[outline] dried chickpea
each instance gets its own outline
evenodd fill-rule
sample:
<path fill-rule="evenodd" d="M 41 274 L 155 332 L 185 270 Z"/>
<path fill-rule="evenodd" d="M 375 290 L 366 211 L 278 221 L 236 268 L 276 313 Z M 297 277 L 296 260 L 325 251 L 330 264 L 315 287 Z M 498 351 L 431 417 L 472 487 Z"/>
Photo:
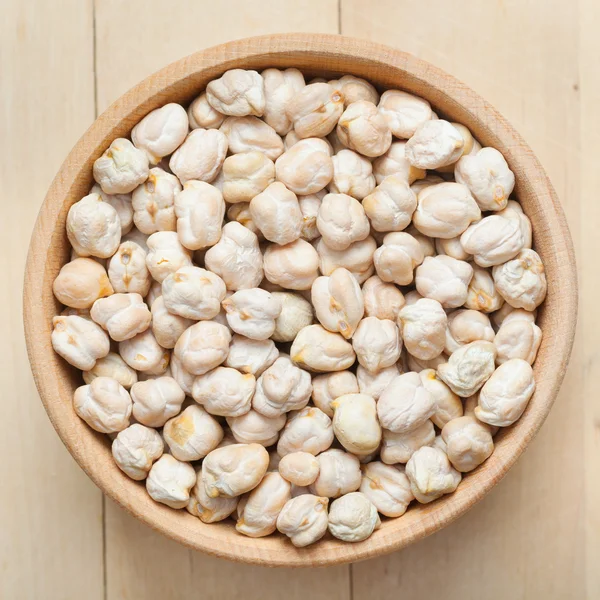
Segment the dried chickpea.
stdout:
<path fill-rule="evenodd" d="M 227 117 L 219 129 L 227 137 L 229 150 L 231 154 L 243 153 L 253 151 L 259 151 L 272 161 L 276 160 L 284 151 L 283 142 L 281 138 L 273 128 L 264 121 L 254 116 L 246 116 L 242 117 Z"/>
<path fill-rule="evenodd" d="M 226 326 L 212 321 L 200 321 L 185 330 L 178 340 L 174 349 L 174 354 L 181 362 L 184 369 L 195 375 L 201 375 L 222 364 L 227 356 L 232 335 Z"/>
<path fill-rule="evenodd" d="M 209 183 L 216 178 L 224 162 L 228 149 L 227 137 L 221 132 L 215 129 L 206 129 L 198 128 L 189 133 L 182 145 L 173 153 L 169 161 L 169 167 L 183 185 L 190 180 L 197 180 Z"/>
<path fill-rule="evenodd" d="M 143 248 L 133 241 L 126 241 L 121 244 L 116 252 L 109 261 L 108 270 L 108 278 L 115 292 L 120 293 L 138 293 L 145 297 L 148 293 L 152 279 L 146 263 L 146 259 L 147 253 Z"/>
<path fill-rule="evenodd" d="M 132 195 L 133 219 L 138 230 L 146 234 L 150 234 L 160 231 L 176 231 L 176 218 L 174 206 L 174 198 L 182 189 L 180 182 L 175 176 L 158 167 L 155 167 L 149 171 L 148 179 L 134 190 Z"/>
<path fill-rule="evenodd" d="M 184 368 L 182 363 L 175 353 L 173 353 L 169 364 L 172 376 L 186 394 L 191 396 L 195 375 L 191 373 Z"/>
<path fill-rule="evenodd" d="M 289 537 L 293 545 L 297 547 L 304 547 L 314 543 L 323 537 L 327 530 L 328 522 L 327 506 L 329 502 L 328 498 L 316 496 L 311 494 L 306 494 L 294 497 L 284 505 L 277 519 L 277 530 Z"/>
<path fill-rule="evenodd" d="M 392 320 L 382 320 L 375 317 L 367 317 L 361 320 L 353 336 L 352 345 L 360 365 L 370 372 L 375 373 L 396 363 L 400 357 L 402 346 L 402 341 L 399 334 L 398 328 Z"/>
<path fill-rule="evenodd" d="M 228 355 L 224 365 L 236 369 L 242 373 L 254 375 L 256 377 L 260 376 L 265 369 L 272 365 L 279 356 L 279 351 L 272 340 L 256 340 L 235 334 L 232 339 Z"/>
<path fill-rule="evenodd" d="M 127 364 L 138 371 L 148 372 L 152 372 L 156 370 L 166 370 L 169 362 L 169 353 L 159 345 L 154 336 L 151 329 L 146 330 L 134 336 L 119 343 L 119 352 Z"/>
<path fill-rule="evenodd" d="M 307 406 L 291 415 L 281 433 L 277 446 L 277 453 L 283 457 L 291 453 L 304 452 L 317 456 L 328 449 L 334 441 L 334 434 L 331 419 L 318 408 Z"/>
<path fill-rule="evenodd" d="M 482 340 L 487 341 L 494 341 L 495 333 L 491 325 L 489 318 L 483 313 L 473 310 L 459 309 L 450 314 L 448 318 L 448 324 L 446 332 L 445 352 L 449 355 L 461 347 L 474 341 Z"/>
<path fill-rule="evenodd" d="M 315 376 L 312 381 L 312 400 L 316 407 L 322 411 L 329 417 L 333 417 L 334 413 L 331 403 L 337 398 L 343 395 L 357 393 L 359 392 L 359 387 L 356 376 L 350 371 L 339 371 Z"/>
<path fill-rule="evenodd" d="M 432 395 L 436 405 L 434 414 L 431 416 L 431 420 L 438 428 L 443 428 L 446 423 L 463 415 L 463 405 L 460 398 L 438 377 L 435 369 L 426 369 L 419 373 L 422 384 Z"/>
<path fill-rule="evenodd" d="M 232 69 L 227 71 L 218 79 L 209 82 L 206 88 L 207 100 L 214 109 L 223 114 L 234 116 L 244 116 L 249 115 L 262 116 L 265 109 L 265 95 L 263 79 L 255 70 Z"/>
<path fill-rule="evenodd" d="M 424 121 L 417 128 L 406 144 L 406 157 L 413 166 L 423 169 L 434 169 L 448 165 L 459 159 L 463 153 L 464 141 L 459 131 L 449 122 L 441 119 Z"/>
<path fill-rule="evenodd" d="M 56 298 L 64 305 L 75 309 L 89 309 L 97 299 L 111 295 L 114 291 L 104 268 L 101 264 L 89 258 L 78 258 L 63 265 L 53 284 L 53 292 Z"/>
<path fill-rule="evenodd" d="M 398 285 L 407 285 L 412 282 L 414 269 L 423 262 L 424 256 L 421 246 L 417 240 L 409 234 L 404 232 L 392 232 L 385 235 L 382 245 L 373 254 L 374 265 L 378 276 L 385 282 L 392 282 Z"/>
<path fill-rule="evenodd" d="M 376 401 L 371 397 L 365 394 L 346 394 L 335 399 L 331 404 L 334 410 L 333 429 L 335 436 L 346 450 L 360 457 L 372 454 L 379 448 L 382 432 L 377 417 Z"/>
<path fill-rule="evenodd" d="M 84 370 L 82 374 L 85 383 L 90 384 L 96 378 L 100 376 L 107 377 L 114 379 L 128 391 L 133 384 L 137 382 L 138 378 L 136 371 L 127 365 L 120 355 L 114 352 L 110 352 L 104 357 L 97 359 L 95 364 L 90 370 Z"/>
<path fill-rule="evenodd" d="M 363 283 L 362 290 L 365 312 L 366 317 L 374 317 L 396 321 L 398 313 L 405 303 L 404 297 L 402 293 L 394 284 L 384 282 L 379 276 L 372 276 Z"/>
<path fill-rule="evenodd" d="M 401 231 L 409 225 L 417 204 L 416 196 L 407 183 L 400 175 L 390 175 L 377 186 L 372 193 L 365 197 L 363 201 L 363 207 L 373 229 L 380 232 Z"/>
<path fill-rule="evenodd" d="M 311 244 L 302 239 L 298 239 L 284 246 L 270 244 L 267 248 L 264 255 L 264 275 L 269 282 L 294 290 L 309 290 L 318 275 L 319 269 L 319 254 Z"/>
<path fill-rule="evenodd" d="M 282 457 L 278 467 L 279 472 L 281 476 L 292 484 L 299 486 L 307 486 L 314 482 L 318 476 L 319 472 L 319 462 L 313 455 L 307 452 L 300 451 L 288 454 Z"/>
<path fill-rule="evenodd" d="M 152 316 L 147 306 L 144 302 L 140 294 L 114 294 L 108 297 L 96 300 L 93 305 L 90 312 L 92 319 L 108 332 L 112 339 L 119 342 L 130 339 L 146 330 L 150 325 Z"/>
<path fill-rule="evenodd" d="M 499 310 L 504 303 L 504 299 L 497 291 L 491 273 L 479 265 L 473 264 L 473 277 L 470 282 L 467 294 L 467 298 L 464 304 L 466 308 L 471 309 L 485 313 L 490 313 Z"/>
<path fill-rule="evenodd" d="M 232 330 L 251 339 L 261 340 L 268 339 L 273 333 L 275 329 L 275 321 L 281 312 L 281 302 L 267 291 L 260 288 L 251 288 L 238 291 L 221 303 L 227 314 L 227 322 Z"/>
<path fill-rule="evenodd" d="M 440 303 L 435 300 L 423 298 L 413 304 L 404 306 L 398 314 L 398 325 L 402 339 L 408 352 L 417 359 L 424 360 L 431 360 L 440 355 L 444 349 L 447 323 L 447 316 Z"/>
<path fill-rule="evenodd" d="M 242 415 L 234 417 L 228 417 L 227 422 L 236 441 L 240 443 L 257 443 L 262 445 L 268 447 L 276 443 L 279 437 L 279 433 L 286 423 L 286 415 L 282 415 L 272 418 L 266 417 L 254 410 L 250 411 Z"/>
<path fill-rule="evenodd" d="M 305 82 L 303 74 L 297 69 L 293 68 L 282 70 L 270 68 L 265 70 L 261 73 L 264 83 L 265 103 L 265 107 L 263 115 L 264 121 L 269 125 L 280 135 L 285 135 L 292 129 L 293 124 L 286 114 L 287 107 L 297 93 L 305 87 Z"/>
<path fill-rule="evenodd" d="M 179 338 L 187 328 L 193 325 L 194 321 L 172 313 L 167 310 L 163 296 L 161 294 L 153 303 L 151 308 L 152 320 L 151 327 L 155 338 L 161 347 L 168 349 L 173 349 L 176 343 Z"/>
<path fill-rule="evenodd" d="M 163 454 L 164 448 L 163 440 L 157 431 L 137 423 L 135 423 L 118 433 L 112 444 L 112 455 L 118 467 L 131 478 L 137 481 L 145 480 L 153 464 Z"/>
<path fill-rule="evenodd" d="M 307 138 L 299 141 L 284 152 L 277 160 L 275 164 L 276 178 L 284 184 L 290 190 L 299 195 L 305 195 L 314 194 L 324 189 L 333 179 L 333 162 L 331 156 L 331 148 L 325 140 L 318 138 Z"/>
<path fill-rule="evenodd" d="M 376 104 L 379 102 L 379 94 L 373 85 L 364 79 L 356 77 L 352 75 L 344 75 L 338 80 L 329 81 L 329 84 L 335 87 L 341 91 L 344 97 L 344 103 L 345 107 L 355 102 L 366 100 Z"/>
<path fill-rule="evenodd" d="M 372 165 L 370 161 L 356 152 L 348 149 L 342 149 L 332 157 L 333 167 L 333 179 L 329 186 L 329 192 L 336 194 L 345 194 L 357 199 L 361 200 L 370 194 L 374 189 L 376 184 L 374 175 L 372 173 Z"/>
<path fill-rule="evenodd" d="M 191 253 L 188 249 L 184 248 L 179 241 L 177 233 L 173 231 L 161 231 L 150 235 L 147 242 L 148 248 L 148 252 L 146 256 L 146 265 L 151 275 L 157 282 L 161 283 L 171 274 L 183 267 L 192 266 Z"/>
<path fill-rule="evenodd" d="M 295 94 L 288 102 L 286 106 L 286 114 L 292 123 L 296 134 L 301 138 L 324 137 L 334 129 L 344 109 L 344 96 L 338 88 L 326 83 L 309 83 Z"/>
<path fill-rule="evenodd" d="M 411 186 L 420 180 L 429 183 L 429 179 L 425 180 L 426 174 L 426 170 L 417 168 L 411 165 L 405 155 L 406 142 L 402 141 L 394 141 L 391 145 L 387 152 L 373 161 L 373 172 L 377 184 L 381 185 L 386 178 L 393 175 L 408 183 Z M 416 195 L 419 191 L 414 189 L 413 191 Z M 439 178 L 439 182 L 444 181 Z"/>
<path fill-rule="evenodd" d="M 338 449 L 329 449 L 317 455 L 317 459 L 319 462 L 319 475 L 313 484 L 309 485 L 310 493 L 329 498 L 336 498 L 355 491 L 360 488 L 361 480 L 360 462 L 357 457 L 351 454 Z"/>
<path fill-rule="evenodd" d="M 371 502 L 380 513 L 388 517 L 398 517 L 404 514 L 409 504 L 414 498 L 408 478 L 403 471 L 395 467 L 379 462 L 373 462 L 363 466 L 362 471 L 362 480 L 360 490 Z"/>
<path fill-rule="evenodd" d="M 472 259 L 472 257 L 469 253 L 465 251 L 460 242 L 460 237 L 458 236 L 454 238 L 444 239 L 439 238 L 435 239 L 435 250 L 438 255 L 447 255 L 457 260 L 468 261 Z"/>
<path fill-rule="evenodd" d="M 419 503 L 428 503 L 446 494 L 454 492 L 461 480 L 461 474 L 453 468 L 446 454 L 438 448 L 424 446 L 415 452 L 411 457 L 406 466 L 406 472 L 411 484 L 411 490 Z"/>
<path fill-rule="evenodd" d="M 367 496 L 359 492 L 353 492 L 333 501 L 329 511 L 329 531 L 334 537 L 347 542 L 359 542 L 368 538 L 381 524 L 376 507 L 372 503 Z"/>
<path fill-rule="evenodd" d="M 323 275 L 330 275 L 337 268 L 345 268 L 351 272 L 361 284 L 373 274 L 374 268 L 373 256 L 377 248 L 377 244 L 373 237 L 370 236 L 360 241 L 355 242 L 346 249 L 342 251 L 333 250 L 321 239 L 318 240 L 316 253 L 318 253 L 319 267 Z"/>
<path fill-rule="evenodd" d="M 317 226 L 323 241 L 330 249 L 338 251 L 347 249 L 354 242 L 363 240 L 369 235 L 370 229 L 369 221 L 361 204 L 354 198 L 345 194 L 333 194 L 329 193 L 323 199 L 317 217 Z"/>
<path fill-rule="evenodd" d="M 404 465 L 418 449 L 424 446 L 429 446 L 433 444 L 435 437 L 435 429 L 431 420 L 426 420 L 423 424 L 407 432 L 397 433 L 384 429 L 382 433 L 381 459 L 385 464 L 394 465 L 399 463 Z"/>
<path fill-rule="evenodd" d="M 386 153 L 392 142 L 392 134 L 387 120 L 384 116 L 372 102 L 365 100 L 360 100 L 349 105 L 339 119 L 336 130 L 339 140 L 347 147 L 367 157 L 377 157 Z"/>
<path fill-rule="evenodd" d="M 187 507 L 190 496 L 190 490 L 196 482 L 196 474 L 193 467 L 187 463 L 179 461 L 169 454 L 163 454 L 153 465 L 146 480 L 146 489 L 153 500 L 175 509 Z"/>
<path fill-rule="evenodd" d="M 323 198 L 326 194 L 326 190 L 323 190 L 314 194 L 299 196 L 298 199 L 299 205 L 303 218 L 301 233 L 301 237 L 309 242 L 321 236 L 316 224 L 318 212 Z"/>
<path fill-rule="evenodd" d="M 281 302 L 282 309 L 280 314 L 275 321 L 275 329 L 270 338 L 276 342 L 292 342 L 301 329 L 313 323 L 313 307 L 308 301 L 299 294 L 288 292 L 275 292 L 271 295 Z"/>
<path fill-rule="evenodd" d="M 353 346 L 339 334 L 328 331 L 320 325 L 310 325 L 305 327 L 297 334 L 290 351 L 292 361 L 300 366 L 316 372 L 338 371 L 347 369 L 354 363 L 356 356 Z"/>
<path fill-rule="evenodd" d="M 504 319 L 497 332 L 493 340 L 497 353 L 496 363 L 500 365 L 512 359 L 518 358 L 526 361 L 531 365 L 535 360 L 542 338 L 542 331 L 535 323 L 534 319 L 531 319 L 532 314 L 520 309 L 516 309 Z"/>
<path fill-rule="evenodd" d="M 458 471 L 463 473 L 471 471 L 484 462 L 492 454 L 494 447 L 493 441 L 489 426 L 481 423 L 471 415 L 450 420 L 442 429 L 442 438 L 446 445 L 446 453 L 453 467 Z"/>
<path fill-rule="evenodd" d="M 237 417 L 247 413 L 251 407 L 251 401 L 256 388 L 256 380 L 253 374 L 243 374 L 232 368 L 219 366 L 207 373 L 197 376 L 193 383 L 192 394 L 194 400 L 203 406 L 209 414 L 228 417 Z"/>
<path fill-rule="evenodd" d="M 445 308 L 456 308 L 463 305 L 467 299 L 468 287 L 473 275 L 473 268 L 469 263 L 446 256 L 436 256 L 434 257 L 426 257 L 421 265 L 416 269 L 415 280 L 417 290 L 425 297 L 437 300 Z"/>
<path fill-rule="evenodd" d="M 129 393 L 115 380 L 108 377 L 96 377 L 91 384 L 78 387 L 75 391 L 73 401 L 75 412 L 93 429 L 102 433 L 114 433 L 124 430 L 129 426 L 132 409 L 132 402 Z"/>
<path fill-rule="evenodd" d="M 227 219 L 232 222 L 235 221 L 251 231 L 262 241 L 264 237 L 258 228 L 254 223 L 251 216 L 248 202 L 242 202 L 240 203 L 231 204 L 227 209 Z"/>
<path fill-rule="evenodd" d="M 384 116 L 393 135 L 399 138 L 409 139 L 414 135 L 418 127 L 433 118 L 430 103 L 423 99 L 406 92 L 398 90 L 387 90 L 382 95 L 378 106 L 380 113 Z"/>
<path fill-rule="evenodd" d="M 173 378 L 166 376 L 144 381 L 139 381 L 131 387 L 131 397 L 133 401 L 133 416 L 141 423 L 150 427 L 161 427 L 171 418 L 178 414 L 185 399 L 185 393 Z"/>
<path fill-rule="evenodd" d="M 131 194 L 106 194 L 98 184 L 94 184 L 90 190 L 88 195 L 97 194 L 101 197 L 102 201 L 107 203 L 115 209 L 119 218 L 121 231 L 121 237 L 129 232 L 130 232 L 133 226 L 133 211 Z"/>
<path fill-rule="evenodd" d="M 93 169 L 94 180 L 99 184 L 104 192 L 108 194 L 125 194 L 131 192 L 140 184 L 144 182 L 148 175 L 148 159 L 145 153 L 134 146 L 128 139 L 118 138 L 112 142 L 103 155 L 94 162 Z"/>
<path fill-rule="evenodd" d="M 377 401 L 385 389 L 393 379 L 403 372 L 398 368 L 398 363 L 382 368 L 376 372 L 372 372 L 359 364 L 356 371 L 356 377 L 360 393 L 369 395 Z"/>
<path fill-rule="evenodd" d="M 189 120 L 190 129 L 196 129 L 200 128 L 209 129 L 218 129 L 225 119 L 225 115 L 217 111 L 209 104 L 206 92 L 202 92 L 190 105 L 187 112 Z"/>
<path fill-rule="evenodd" d="M 223 164 L 223 197 L 228 203 L 250 202 L 253 198 L 264 190 L 275 181 L 275 167 L 273 161 L 259 151 L 250 151 L 232 155 L 226 158 Z"/>
<path fill-rule="evenodd" d="M 98 359 L 102 359 L 108 355 L 110 348 L 110 342 L 108 336 L 97 324 L 86 318 L 75 315 L 68 316 L 55 316 L 52 321 L 53 330 L 51 336 L 51 340 L 54 350 L 70 364 L 84 371 L 89 371 L 94 368 Z"/>

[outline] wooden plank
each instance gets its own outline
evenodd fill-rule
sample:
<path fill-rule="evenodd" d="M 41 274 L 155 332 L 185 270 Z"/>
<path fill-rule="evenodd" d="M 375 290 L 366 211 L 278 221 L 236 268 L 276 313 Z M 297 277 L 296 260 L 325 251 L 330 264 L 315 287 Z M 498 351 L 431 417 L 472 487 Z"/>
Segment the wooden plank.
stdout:
<path fill-rule="evenodd" d="M 280 31 L 301 31 L 338 32 L 338 0 L 302 0 L 292 5 L 271 0 L 262 1 L 259 10 L 252 4 L 239 0 L 223 3 L 191 3 L 184 0 L 173 0 L 166 9 L 165 2 L 135 0 L 125 3 L 115 0 L 96 0 L 98 106 L 100 111 L 139 80 L 168 63 L 202 48 L 232 39 Z M 231 563 L 190 551 L 170 541 L 141 524 L 107 500 L 106 511 L 107 577 L 107 599 L 152 598 L 186 599 L 199 593 L 205 598 L 279 599 L 283 593 L 290 598 L 310 597 L 346 600 L 350 598 L 348 567 L 320 570 L 316 577 L 313 571 L 270 570 Z"/>
<path fill-rule="evenodd" d="M 511 598 L 565 597 L 580 598 L 584 593 L 584 548 L 583 511 L 584 469 L 582 379 L 585 357 L 577 342 L 570 369 L 557 403 L 539 435 L 521 461 L 481 504 L 449 528 L 405 551 L 354 566 L 354 598 L 389 597 L 401 588 L 403 598 L 433 597 L 456 598 L 506 598 L 509 589 Z M 580 237 L 579 143 L 578 16 L 571 6 L 561 0 L 520 2 L 516 0 L 489 3 L 466 0 L 450 3 L 439 0 L 423 3 L 406 0 L 384 0 L 368 6 L 357 0 L 342 0 L 342 33 L 377 40 L 413 53 L 453 73 L 498 107 L 526 138 L 549 173 L 566 210 L 576 244 Z M 598 63 L 589 56 L 590 77 Z M 598 43 L 590 23 L 589 40 Z M 595 145 L 590 137 L 588 148 L 597 148 L 597 128 Z M 595 111 L 598 103 L 589 103 L 590 112 Z M 590 408 L 594 391 L 589 386 Z M 591 348 L 593 332 L 588 329 Z M 589 190 L 596 190 L 590 179 Z"/>
<path fill-rule="evenodd" d="M 63 0 L 55 2 L 7 0 L 3 5 L 3 17 L 0 24 L 0 71 L 2 75 L 2 94 L 0 98 L 0 133 L 4 154 L 0 167 L 0 176 L 5 214 L 0 221 L 0 238 L 3 250 L 0 261 L 4 284 L 0 288 L 0 327 L 4 344 L 0 371 L 3 429 L 0 444 L 3 459 L 0 463 L 0 478 L 3 490 L 0 514 L 0 598 L 45 599 L 87 598 L 97 600 L 103 598 L 102 495 L 71 458 L 55 433 L 41 405 L 31 376 L 22 333 L 21 298 L 23 272 L 30 233 L 38 210 L 50 182 L 70 148 L 94 118 L 93 43 L 92 3 L 79 0 Z"/>

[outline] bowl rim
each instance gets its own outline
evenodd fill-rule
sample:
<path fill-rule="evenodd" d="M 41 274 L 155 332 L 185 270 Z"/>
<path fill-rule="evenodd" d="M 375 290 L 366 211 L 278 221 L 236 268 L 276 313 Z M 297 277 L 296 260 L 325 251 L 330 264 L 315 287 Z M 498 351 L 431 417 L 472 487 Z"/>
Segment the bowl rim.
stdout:
<path fill-rule="evenodd" d="M 565 216 L 552 185 L 536 157 L 513 127 L 485 100 L 451 75 L 413 55 L 371 41 L 330 34 L 293 33 L 260 36 L 237 40 L 202 50 L 175 62 L 154 73 L 117 99 L 91 126 L 72 149 L 49 188 L 32 233 L 24 280 L 24 324 L 27 350 L 36 386 L 51 422 L 72 456 L 102 491 L 150 527 L 191 548 L 236 561 L 269 566 L 322 566 L 354 562 L 397 550 L 450 524 L 480 500 L 509 470 L 542 425 L 556 397 L 565 374 L 575 334 L 578 298 L 575 256 Z M 256 539 L 239 536 L 231 525 L 217 524 L 205 525 L 185 511 L 175 511 L 152 501 L 139 483 L 128 479 L 112 462 L 105 438 L 82 423 L 72 410 L 65 409 L 65 377 L 70 368 L 59 362 L 50 345 L 51 317 L 57 311 L 51 285 L 56 273 L 56 247 L 65 240 L 64 221 L 68 208 L 75 200 L 74 191 L 91 178 L 91 165 L 114 138 L 116 128 L 126 131 L 151 109 L 165 103 L 174 89 L 199 76 L 210 79 L 235 65 L 294 65 L 294 59 L 314 65 L 314 71 L 340 71 L 334 67 L 352 62 L 356 70 L 376 69 L 379 79 L 405 77 L 402 89 L 428 88 L 427 100 L 461 114 L 462 122 L 472 129 L 485 128 L 485 136 L 505 155 L 517 178 L 517 191 L 532 203 L 527 212 L 535 223 L 533 236 L 542 235 L 543 256 L 549 278 L 549 289 L 543 316 L 543 361 L 535 363 L 537 391 L 520 420 L 501 434 L 492 457 L 464 479 L 455 493 L 408 511 L 403 517 L 389 521 L 368 540 L 353 545 L 327 538 L 309 548 L 297 549 L 279 536 Z M 306 73 L 311 67 L 299 67 Z"/>

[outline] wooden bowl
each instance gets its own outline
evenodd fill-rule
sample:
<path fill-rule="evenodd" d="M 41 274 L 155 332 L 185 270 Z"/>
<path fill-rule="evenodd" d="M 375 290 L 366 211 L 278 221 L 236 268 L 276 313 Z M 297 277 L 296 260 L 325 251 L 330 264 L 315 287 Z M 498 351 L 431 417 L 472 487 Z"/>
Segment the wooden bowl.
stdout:
<path fill-rule="evenodd" d="M 270 566 L 322 566 L 357 561 L 397 550 L 446 526 L 473 506 L 506 474 L 539 429 L 554 402 L 565 373 L 573 341 L 577 309 L 577 285 L 574 253 L 564 214 L 549 179 L 531 150 L 507 121 L 483 99 L 452 76 L 413 56 L 376 43 L 333 35 L 288 34 L 259 37 L 227 43 L 186 57 L 154 74 L 121 97 L 97 119 L 72 150 L 54 180 L 42 206 L 31 239 L 24 284 L 24 324 L 30 362 L 40 396 L 55 429 L 74 458 L 101 490 L 149 526 L 192 548 L 234 560 Z M 189 103 L 210 80 L 234 67 L 261 70 L 267 67 L 297 67 L 310 76 L 336 77 L 346 73 L 366 78 L 381 88 L 400 88 L 426 98 L 443 117 L 465 124 L 483 145 L 498 148 L 516 175 L 516 195 L 533 224 L 535 248 L 544 261 L 548 280 L 548 297 L 539 311 L 539 323 L 544 335 L 534 369 L 537 389 L 520 421 L 497 434 L 495 451 L 485 463 L 465 477 L 456 492 L 428 505 L 413 505 L 402 518 L 384 520 L 382 527 L 363 543 L 349 544 L 328 538 L 306 549 L 296 549 L 279 534 L 256 540 L 237 534 L 231 522 L 207 525 L 183 510 L 178 512 L 151 500 L 142 484 L 127 478 L 112 461 L 109 438 L 93 431 L 73 412 L 72 403 L 73 389 L 82 384 L 80 374 L 53 352 L 50 339 L 52 317 L 61 310 L 52 293 L 52 282 L 70 254 L 64 225 L 69 207 L 87 193 L 92 183 L 92 165 L 115 137 L 127 137 L 133 126 L 148 112 L 168 102 Z"/>

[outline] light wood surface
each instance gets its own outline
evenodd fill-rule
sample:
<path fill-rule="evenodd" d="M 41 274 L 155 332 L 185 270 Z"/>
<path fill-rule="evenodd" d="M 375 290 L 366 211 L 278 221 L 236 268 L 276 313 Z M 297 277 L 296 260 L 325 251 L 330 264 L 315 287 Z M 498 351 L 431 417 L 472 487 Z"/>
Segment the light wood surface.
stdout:
<path fill-rule="evenodd" d="M 594 296 L 600 289 L 595 255 L 600 217 L 595 192 L 600 181 L 595 162 L 598 147 L 600 86 L 597 71 L 600 46 L 593 21 L 600 16 L 593 0 L 582 1 L 577 9 L 567 2 L 544 2 L 458 3 L 429 2 L 426 13 L 414 2 L 382 2 L 367 11 L 359 3 L 341 2 L 343 32 L 368 37 L 412 51 L 455 73 L 491 101 L 516 125 L 545 165 L 567 211 L 579 254 L 582 300 L 581 333 L 561 397 L 529 451 L 491 495 L 454 526 L 402 552 L 355 566 L 352 581 L 347 566 L 317 571 L 273 571 L 236 565 L 183 549 L 144 526 L 107 501 L 104 554 L 99 492 L 69 458 L 45 417 L 31 383 L 21 335 L 19 290 L 28 233 L 44 192 L 61 159 L 93 117 L 93 26 L 91 2 L 20 2 L 9 0 L 0 32 L 2 86 L 0 130 L 4 142 L 1 178 L 11 219 L 2 222 L 3 265 L 11 283 L 2 290 L 6 356 L 0 371 L 7 428 L 2 440 L 4 493 L 0 502 L 0 598 L 106 598 L 269 597 L 306 594 L 316 597 L 421 597 L 436 593 L 448 598 L 506 598 L 507 585 L 517 598 L 596 598 L 600 593 L 598 573 L 599 484 L 598 401 L 594 377 L 600 369 L 595 337 L 600 329 Z M 233 37 L 280 30 L 336 31 L 337 3 L 297 2 L 298 13 L 288 4 L 260 3 L 266 10 L 242 12 L 243 2 L 228 2 L 233 9 L 219 13 L 207 2 L 185 3 L 186 16 L 155 1 L 96 2 L 96 92 L 102 108 L 133 83 L 170 60 L 191 51 Z M 411 34 L 414 22 L 422 17 L 428 25 Z M 128 32 L 132 39 L 125 54 L 119 51 Z M 474 52 L 469 52 L 462 40 L 472 40 Z M 103 59 L 105 84 L 100 76 Z"/>

